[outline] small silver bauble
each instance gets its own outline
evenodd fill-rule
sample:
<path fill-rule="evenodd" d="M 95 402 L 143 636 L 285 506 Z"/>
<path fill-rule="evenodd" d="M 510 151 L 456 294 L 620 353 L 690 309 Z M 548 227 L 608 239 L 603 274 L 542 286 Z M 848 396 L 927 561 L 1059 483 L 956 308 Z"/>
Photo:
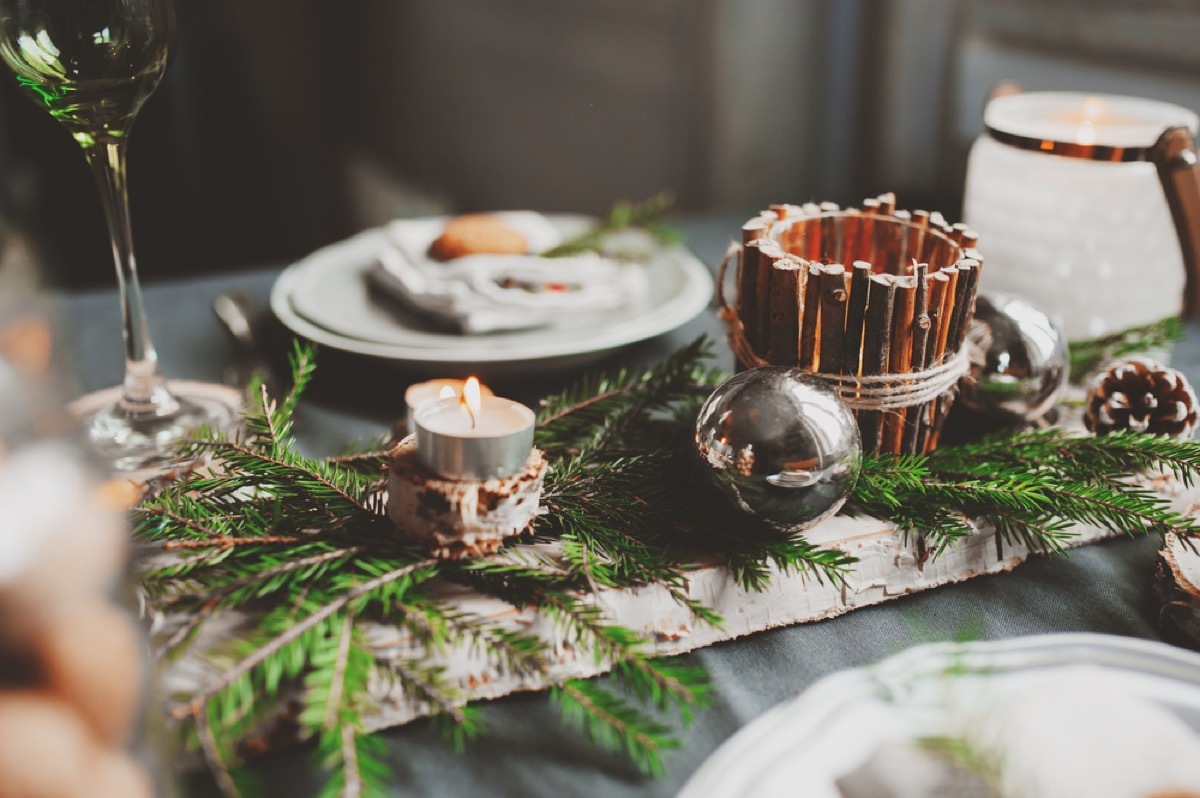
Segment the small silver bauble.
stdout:
<path fill-rule="evenodd" d="M 859 473 L 861 454 L 860 432 L 853 416 L 832 388 L 820 379 L 786 367 L 763 367 L 742 372 L 719 386 L 700 409 L 695 428 L 695 446 L 703 467 L 722 496 L 775 529 L 796 532 L 811 527 L 838 510 L 847 498 Z"/>
<path fill-rule="evenodd" d="M 973 323 L 967 339 L 978 348 L 969 377 L 962 382 L 959 402 L 966 408 L 992 416 L 1013 424 L 1040 424 L 1051 410 L 1068 381 L 1069 361 L 1066 339 L 1049 317 L 1026 300 L 999 294 L 978 296 Z"/>

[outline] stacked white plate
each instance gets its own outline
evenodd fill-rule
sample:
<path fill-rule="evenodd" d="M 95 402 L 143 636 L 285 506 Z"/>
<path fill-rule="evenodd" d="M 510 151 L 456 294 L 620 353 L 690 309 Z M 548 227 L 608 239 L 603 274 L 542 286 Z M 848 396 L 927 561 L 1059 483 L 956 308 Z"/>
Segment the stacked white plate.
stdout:
<path fill-rule="evenodd" d="M 876 767 L 885 746 L 918 746 L 929 740 L 962 740 L 1001 768 L 998 792 L 1026 796 L 1086 795 L 1095 798 L 1138 798 L 1178 790 L 1200 792 L 1200 654 L 1153 642 L 1094 634 L 1064 634 L 988 642 L 926 645 L 911 649 L 872 666 L 833 674 L 749 724 L 714 753 L 687 782 L 679 798 L 730 796 L 840 798 L 846 778 L 869 767 L 876 783 L 890 772 L 893 780 L 873 795 L 925 795 L 913 785 L 919 775 L 911 757 L 890 770 Z"/>
<path fill-rule="evenodd" d="M 367 277 L 380 252 L 393 245 L 385 228 L 374 228 L 317 251 L 286 269 L 275 282 L 271 296 L 271 308 L 288 329 L 324 347 L 409 364 L 466 366 L 479 365 L 520 365 L 523 369 L 574 364 L 593 359 L 611 351 L 670 331 L 690 321 L 708 305 L 714 285 L 708 268 L 684 247 L 655 247 L 643 261 L 648 285 L 647 301 L 623 310 L 555 326 L 492 334 L 470 335 L 440 330 L 371 286 Z M 549 216 L 566 238 L 586 229 L 595 220 L 577 216 Z"/>

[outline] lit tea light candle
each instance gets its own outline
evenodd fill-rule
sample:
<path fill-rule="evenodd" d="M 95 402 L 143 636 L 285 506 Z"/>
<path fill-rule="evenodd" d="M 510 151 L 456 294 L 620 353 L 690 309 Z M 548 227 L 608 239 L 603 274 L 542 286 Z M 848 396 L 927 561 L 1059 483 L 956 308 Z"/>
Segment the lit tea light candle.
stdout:
<path fill-rule="evenodd" d="M 413 416 L 415 411 L 426 404 L 442 399 L 462 396 L 465 380 L 448 378 L 431 380 L 412 385 L 405 391 L 406 417 L 407 428 L 410 433 L 414 431 Z M 493 396 L 492 391 L 485 386 L 480 386 L 481 394 L 485 396 Z"/>
<path fill-rule="evenodd" d="M 461 396 L 441 398 L 421 406 L 413 412 L 417 459 L 425 468 L 447 479 L 479 481 L 516 475 L 524 468 L 531 452 L 535 415 L 531 409 L 512 400 L 486 395 L 476 379 L 471 378 L 464 383 Z"/>

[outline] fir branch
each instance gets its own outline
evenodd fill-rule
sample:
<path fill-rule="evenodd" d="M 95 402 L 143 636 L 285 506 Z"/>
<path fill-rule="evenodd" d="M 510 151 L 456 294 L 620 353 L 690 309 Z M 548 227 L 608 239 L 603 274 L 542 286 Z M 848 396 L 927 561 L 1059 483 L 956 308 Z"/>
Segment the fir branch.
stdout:
<path fill-rule="evenodd" d="M 410 602 L 402 621 L 406 629 L 427 648 L 442 649 L 449 645 L 464 644 L 467 650 L 481 651 L 504 671 L 522 674 L 545 673 L 547 669 L 546 656 L 549 647 L 541 638 L 505 627 L 493 620 L 456 610 L 444 603 L 419 598 Z"/>
<path fill-rule="evenodd" d="M 808 542 L 802 534 L 780 537 L 767 537 L 757 540 L 745 541 L 745 548 L 738 549 L 731 546 L 725 551 L 724 560 L 726 566 L 739 584 L 746 589 L 761 592 L 769 588 L 772 575 L 767 567 L 768 563 L 783 573 L 811 573 L 818 581 L 827 580 L 834 585 L 843 585 L 851 567 L 858 559 L 837 549 L 823 549 Z"/>
<path fill-rule="evenodd" d="M 218 788 L 225 798 L 240 798 L 241 793 L 232 775 L 209 722 L 207 706 L 199 704 L 194 707 L 192 714 L 195 729 L 202 753 L 210 773 L 216 782 Z"/>
<path fill-rule="evenodd" d="M 678 747 L 678 741 L 671 735 L 669 727 L 659 722 L 651 720 L 617 696 L 605 690 L 596 683 L 582 680 L 570 680 L 551 689 L 551 695 L 561 708 L 565 722 L 583 731 L 592 742 L 609 750 L 624 751 L 644 773 L 657 776 L 664 773 L 662 755 L 664 751 Z"/>
<path fill-rule="evenodd" d="M 450 690 L 440 679 L 440 671 L 398 658 L 386 661 L 387 666 L 401 679 L 402 685 L 406 691 L 412 693 L 422 702 L 434 708 L 436 712 L 448 718 L 457 726 L 465 726 L 468 722 L 468 717 L 464 709 L 465 700 Z"/>
<path fill-rule="evenodd" d="M 1161 320 L 1096 338 L 1070 341 L 1069 346 L 1070 368 L 1070 380 L 1078 384 L 1113 360 L 1141 352 L 1163 348 L 1183 339 L 1183 326 L 1179 316 L 1171 316 Z"/>
<path fill-rule="evenodd" d="M 184 540 L 166 541 L 163 545 L 163 551 L 173 551 L 187 549 L 205 549 L 209 548 L 228 549 L 237 546 L 289 545 L 303 542 L 301 538 L 282 536 L 262 536 L 242 538 L 222 537 L 205 540 Z"/>
<path fill-rule="evenodd" d="M 339 714 L 345 692 L 346 673 L 350 654 L 350 645 L 354 627 L 354 615 L 346 614 L 340 630 L 336 655 L 328 679 L 324 675 L 316 676 L 318 672 L 314 670 L 314 679 L 319 679 L 327 686 L 328 694 L 321 724 L 327 729 L 342 726 Z"/>
<path fill-rule="evenodd" d="M 138 511 L 138 538 L 187 553 L 144 574 L 153 606 L 192 613 L 165 647 L 171 655 L 188 643 L 205 620 L 224 608 L 247 609 L 258 625 L 251 638 L 221 661 L 223 672 L 191 696 L 181 711 L 198 720 L 222 763 L 236 740 L 263 722 L 283 689 L 302 689 L 303 719 L 331 773 L 324 794 L 368 794 L 382 783 L 386 769 L 361 727 L 361 714 L 369 705 L 368 676 L 390 680 L 414 702 L 428 709 L 456 746 L 480 731 L 477 712 L 428 656 L 457 647 L 480 652 L 502 670 L 545 675 L 550 655 L 545 640 L 432 599 L 420 585 L 437 575 L 553 619 L 568 640 L 587 647 L 612 674 L 622 693 L 572 679 L 554 691 L 569 720 L 606 746 L 627 752 L 645 770 L 659 772 L 662 752 L 677 744 L 668 726 L 653 716 L 678 713 L 684 722 L 712 699 L 702 670 L 648 656 L 643 634 L 613 622 L 590 599 L 598 590 L 658 585 L 702 622 L 721 624 L 719 615 L 689 594 L 689 573 L 696 562 L 722 561 L 743 589 L 763 590 L 778 572 L 804 571 L 839 584 L 855 560 L 841 551 L 820 549 L 800 535 L 779 535 L 752 528 L 745 517 L 695 492 L 690 433 L 697 407 L 721 376 L 705 365 L 710 345 L 702 338 L 643 374 L 598 377 L 542 403 L 537 438 L 554 459 L 543 496 L 551 512 L 539 518 L 533 536 L 560 544 L 555 555 L 516 546 L 488 558 L 438 564 L 394 539 L 379 496 L 383 457 L 379 450 L 316 461 L 298 454 L 290 433 L 299 393 L 312 374 L 312 350 L 295 350 L 296 388 L 278 404 L 260 391 L 239 437 L 206 430 L 190 447 L 216 453 L 227 470 L 214 475 L 190 474 Z M 939 550 L 976 531 L 975 518 L 990 520 L 1002 540 L 1050 550 L 1064 547 L 1075 521 L 1134 533 L 1151 529 L 1196 534 L 1193 523 L 1129 480 L 1145 468 L 1165 468 L 1187 483 L 1200 475 L 1200 451 L 1195 443 L 1128 434 L 1086 439 L 1044 432 L 907 457 L 866 457 L 851 506 L 918 532 Z M 411 659 L 371 650 L 360 641 L 359 619 L 401 625 L 411 637 Z"/>
<path fill-rule="evenodd" d="M 574 388 L 542 401 L 539 412 L 539 423 L 535 435 L 536 444 L 551 453 L 562 450 L 575 450 L 574 467 L 578 468 L 588 463 L 607 446 L 618 442 L 623 434 L 655 412 L 665 410 L 674 402 L 695 394 L 697 374 L 704 371 L 703 362 L 710 357 L 712 344 L 706 336 L 701 336 L 643 374 L 632 376 L 622 370 L 612 377 L 597 376 Z"/>
<path fill-rule="evenodd" d="M 322 462 L 328 465 L 344 468 L 371 469 L 379 470 L 387 456 L 387 450 L 372 449 L 358 452 L 326 457 Z"/>
<path fill-rule="evenodd" d="M 303 459 L 295 456 L 273 455 L 260 452 L 233 441 L 211 440 L 197 440 L 190 445 L 196 453 L 206 452 L 231 463 L 245 473 L 263 473 L 270 476 L 275 488 L 293 487 L 298 497 L 315 504 L 326 504 L 330 498 L 339 498 L 363 513 L 373 514 L 362 498 L 353 494 L 353 490 L 337 471 L 322 466 L 318 463 L 305 463 Z M 247 466 L 247 461 L 255 464 Z"/>
<path fill-rule="evenodd" d="M 292 384 L 278 408 L 278 413 L 283 422 L 278 425 L 289 430 L 291 426 L 291 420 L 294 416 L 300 399 L 310 383 L 316 368 L 316 348 L 311 345 L 305 345 L 298 340 L 293 343 L 293 350 L 289 357 L 289 361 Z"/>
<path fill-rule="evenodd" d="M 383 759 L 384 745 L 381 739 L 373 735 L 363 733 L 349 724 L 337 730 L 336 734 L 323 736 L 319 744 L 319 753 L 323 761 L 337 765 L 318 794 L 318 798 L 386 798 L 387 792 L 384 785 L 390 773 Z"/>
<path fill-rule="evenodd" d="M 675 203 L 671 194 L 663 192 L 639 204 L 633 204 L 623 201 L 615 203 L 608 213 L 588 230 L 541 253 L 544 258 L 556 258 L 601 251 L 607 238 L 616 232 L 637 228 L 644 229 L 662 244 L 671 245 L 679 243 L 678 233 L 663 224 L 660 217 Z"/>
<path fill-rule="evenodd" d="M 173 658 L 181 652 L 185 646 L 193 640 L 203 625 L 213 614 L 219 603 L 217 599 L 213 598 L 201 604 L 198 608 L 188 615 L 182 624 L 167 640 L 162 643 L 156 651 L 157 656 L 169 659 Z"/>
<path fill-rule="evenodd" d="M 198 593 L 180 592 L 155 601 L 156 606 L 164 607 L 184 603 L 198 603 L 205 604 L 236 596 L 245 589 L 254 588 L 253 598 L 260 598 L 289 585 L 278 578 L 295 574 L 296 579 L 306 581 L 314 579 L 319 574 L 319 567 L 363 553 L 366 549 L 362 546 L 335 549 L 310 556 L 287 560 L 276 565 L 260 570 L 254 569 L 245 577 L 223 584 L 219 587 Z"/>
<path fill-rule="evenodd" d="M 339 739 L 341 744 L 340 759 L 342 766 L 339 770 L 342 777 L 342 784 L 331 787 L 340 798 L 354 798 L 361 795 L 364 790 L 364 782 L 359 771 L 359 761 L 357 741 L 358 736 L 353 726 L 347 725 L 339 728 Z"/>
<path fill-rule="evenodd" d="M 469 705 L 460 691 L 444 681 L 442 668 L 428 665 L 423 662 L 396 657 L 380 660 L 384 675 L 390 676 L 409 698 L 430 711 L 431 721 L 455 750 L 461 752 L 467 742 L 485 731 L 478 709 Z"/>
<path fill-rule="evenodd" d="M 187 517 L 164 506 L 150 504 L 141 506 L 136 512 L 140 515 L 149 518 L 157 518 L 169 521 L 195 533 L 205 541 L 218 541 L 227 539 L 226 532 L 216 530 L 194 517 Z"/>
<path fill-rule="evenodd" d="M 1128 433 L 1094 437 L 1073 437 L 1058 429 L 1032 432 L 902 458 L 880 455 L 866 456 L 850 502 L 855 511 L 895 521 L 902 529 L 928 534 L 938 552 L 976 531 L 969 518 L 990 519 L 1003 541 L 1022 543 L 1034 550 L 1060 551 L 1074 534 L 1067 521 L 1102 527 L 1134 535 L 1150 530 L 1187 535 L 1200 534 L 1196 521 L 1174 513 L 1163 499 L 1130 481 L 1146 468 L 1166 468 L 1187 484 L 1200 475 L 1200 443 Z"/>
<path fill-rule="evenodd" d="M 191 696 L 191 704 L 203 703 L 220 693 L 237 679 L 305 633 L 355 601 L 367 596 L 387 584 L 412 577 L 424 569 L 431 571 L 437 567 L 437 561 L 431 559 L 405 565 L 369 580 L 342 594 L 300 620 L 285 631 L 273 637 L 227 669 L 214 680 Z"/>

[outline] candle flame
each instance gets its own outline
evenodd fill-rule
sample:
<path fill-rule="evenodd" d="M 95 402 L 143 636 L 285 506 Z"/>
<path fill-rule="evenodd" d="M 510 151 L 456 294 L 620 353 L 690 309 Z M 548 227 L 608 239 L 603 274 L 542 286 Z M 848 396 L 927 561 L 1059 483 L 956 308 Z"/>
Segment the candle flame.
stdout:
<path fill-rule="evenodd" d="M 473 428 L 475 427 L 476 419 L 478 413 L 481 407 L 481 395 L 480 384 L 477 378 L 473 377 L 469 377 L 464 385 L 461 402 L 471 418 Z"/>
<path fill-rule="evenodd" d="M 1096 135 L 1093 123 L 1089 120 L 1083 120 L 1079 126 L 1076 138 L 1077 143 L 1081 145 L 1093 145 L 1096 141 Z"/>
<path fill-rule="evenodd" d="M 439 390 L 438 398 L 441 399 L 452 398 L 456 396 L 456 392 L 452 386 L 446 385 Z"/>

